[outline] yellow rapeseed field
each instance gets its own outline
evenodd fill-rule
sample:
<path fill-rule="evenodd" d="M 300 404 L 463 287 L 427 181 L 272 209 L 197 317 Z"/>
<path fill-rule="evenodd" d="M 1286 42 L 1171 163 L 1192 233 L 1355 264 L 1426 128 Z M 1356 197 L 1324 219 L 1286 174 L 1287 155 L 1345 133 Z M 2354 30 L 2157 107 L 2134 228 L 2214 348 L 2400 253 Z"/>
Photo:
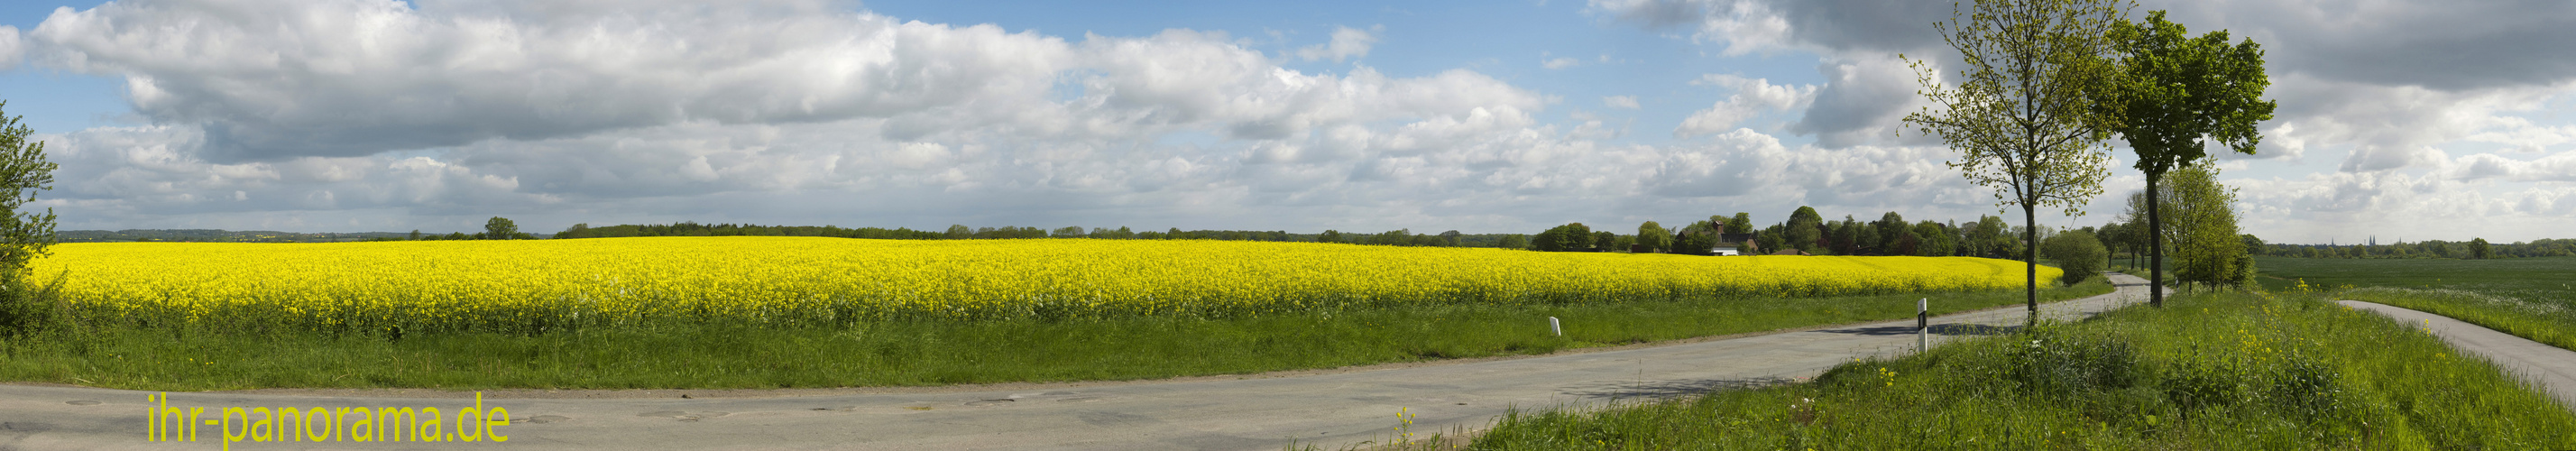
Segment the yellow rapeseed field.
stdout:
<path fill-rule="evenodd" d="M 1724 257 L 1534 252 L 1471 248 L 1426 248 L 1266 242 L 1053 239 L 945 241 L 904 241 L 787 237 L 670 237 L 523 241 L 437 241 L 306 244 L 162 243 L 80 243 L 60 245 L 32 268 L 39 284 L 62 278 L 61 292 L 84 320 L 147 325 L 196 324 L 372 333 L 390 330 L 534 333 L 567 328 L 661 324 L 670 321 L 774 326 L 825 325 L 888 319 L 1066 318 L 1144 315 L 1224 316 L 1419 303 L 1524 305 L 1604 302 L 1694 296 L 1774 297 L 2019 288 L 2024 268 L 2015 261 L 1957 257 Z M 2039 280 L 2054 280 L 2060 270 L 2042 267 Z"/>

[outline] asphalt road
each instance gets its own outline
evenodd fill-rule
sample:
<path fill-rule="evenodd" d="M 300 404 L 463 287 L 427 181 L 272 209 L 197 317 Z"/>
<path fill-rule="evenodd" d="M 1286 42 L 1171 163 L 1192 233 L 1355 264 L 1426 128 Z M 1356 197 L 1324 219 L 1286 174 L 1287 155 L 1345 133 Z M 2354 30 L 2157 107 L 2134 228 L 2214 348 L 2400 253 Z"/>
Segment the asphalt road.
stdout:
<path fill-rule="evenodd" d="M 1916 342 L 1911 319 L 1679 344 L 1512 359 L 1354 371 L 1005 390 L 971 387 L 936 392 L 682 399 L 677 397 L 609 399 L 485 398 L 484 407 L 506 407 L 513 422 L 493 429 L 511 438 L 507 443 L 239 443 L 236 449 L 364 448 L 605 449 L 1279 449 L 1293 442 L 1330 448 L 1389 437 L 1401 411 L 1414 415 L 1413 430 L 1423 433 L 1482 427 L 1509 408 L 1540 409 L 1667 397 L 1726 387 L 1752 386 L 1806 378 L 1854 358 L 1910 353 Z M 198 426 L 196 443 L 146 443 L 148 392 L 58 386 L 0 385 L 0 449 L 216 449 L 224 439 L 223 424 Z M 225 407 L 438 407 L 452 413 L 473 401 L 451 397 L 344 397 L 203 392 L 169 394 L 168 405 L 206 408 L 205 419 L 217 418 Z M 2050 318 L 2075 319 L 2144 300 L 2145 279 L 2115 274 L 2116 293 L 2041 306 Z M 1971 326 L 2015 327 L 2025 322 L 2025 309 L 2012 308 L 1935 317 L 1935 343 L 1992 329 Z"/>
<path fill-rule="evenodd" d="M 2417 325 L 2429 329 L 2433 334 L 2465 352 L 2480 356 L 2533 383 L 2572 409 L 2576 409 L 2576 352 L 2526 339 L 2436 314 L 2363 301 L 2341 300 L 2341 304 L 2387 316 L 2401 323 Z"/>

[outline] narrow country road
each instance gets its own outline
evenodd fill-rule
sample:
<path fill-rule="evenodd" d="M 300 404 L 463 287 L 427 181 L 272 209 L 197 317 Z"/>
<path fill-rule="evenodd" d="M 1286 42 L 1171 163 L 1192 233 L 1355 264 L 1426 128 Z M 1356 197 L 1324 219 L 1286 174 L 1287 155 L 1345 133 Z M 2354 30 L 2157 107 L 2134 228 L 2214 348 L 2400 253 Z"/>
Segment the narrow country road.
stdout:
<path fill-rule="evenodd" d="M 496 429 L 511 438 L 507 443 L 241 443 L 234 449 L 397 449 L 418 448 L 551 449 L 1279 449 L 1293 442 L 1330 448 L 1389 437 L 1401 411 L 1414 415 L 1413 430 L 1423 434 L 1484 426 L 1508 408 L 1538 409 L 1680 395 L 1721 387 L 1757 385 L 1809 377 L 1854 358 L 1910 352 L 1916 343 L 1911 319 L 1679 344 L 1523 358 L 1319 374 L 1267 375 L 1026 390 L 941 391 L 913 393 L 683 399 L 675 397 L 610 399 L 485 398 L 485 407 L 505 407 L 517 422 Z M 217 449 L 225 433 L 219 426 L 201 426 L 196 444 L 145 442 L 147 392 L 58 386 L 0 385 L 0 449 Z M 451 413 L 473 402 L 450 397 L 330 397 L 211 392 L 170 394 L 169 406 L 204 407 L 212 419 L 225 407 L 438 407 Z M 2072 320 L 2144 300 L 2145 279 L 2115 274 L 2116 293 L 2041 306 L 2046 316 Z M 1936 342 L 1976 332 L 1970 325 L 2019 326 L 2026 310 L 2011 308 L 1936 317 Z"/>
<path fill-rule="evenodd" d="M 2440 315 L 2398 307 L 2361 301 L 2341 300 L 2340 304 L 2390 317 L 2400 323 L 2420 326 L 2462 351 L 2480 356 L 2539 387 L 2571 409 L 2576 409 L 2576 351 L 2556 347 Z"/>

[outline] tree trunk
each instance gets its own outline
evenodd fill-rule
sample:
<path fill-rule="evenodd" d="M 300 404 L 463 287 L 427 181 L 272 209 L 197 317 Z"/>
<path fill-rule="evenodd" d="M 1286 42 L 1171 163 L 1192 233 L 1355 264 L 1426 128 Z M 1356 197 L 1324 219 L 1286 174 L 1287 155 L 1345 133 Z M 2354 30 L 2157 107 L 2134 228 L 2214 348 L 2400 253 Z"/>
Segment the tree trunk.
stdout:
<path fill-rule="evenodd" d="M 2164 238 L 2161 234 L 2160 208 L 2156 186 L 2161 174 L 2151 173 L 2147 175 L 2146 193 L 2148 208 L 2149 243 L 2152 256 L 2150 260 L 2151 269 L 2150 290 L 2152 307 L 2162 308 L 2162 270 Z"/>
<path fill-rule="evenodd" d="M 2029 323 L 2035 326 L 2039 316 L 2039 310 L 2036 303 L 2036 254 L 2037 244 L 2036 240 L 2035 207 L 2029 202 L 2024 202 L 2023 207 L 2025 214 L 2025 239 L 2024 260 L 2026 264 L 2026 284 L 2027 306 L 2029 314 Z"/>

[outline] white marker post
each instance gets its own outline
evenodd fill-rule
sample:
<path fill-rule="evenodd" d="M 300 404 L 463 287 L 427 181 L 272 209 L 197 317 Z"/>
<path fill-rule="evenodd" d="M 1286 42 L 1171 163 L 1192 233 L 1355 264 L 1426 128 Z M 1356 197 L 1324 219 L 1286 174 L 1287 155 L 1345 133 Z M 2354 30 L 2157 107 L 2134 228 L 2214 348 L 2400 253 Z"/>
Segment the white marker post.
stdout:
<path fill-rule="evenodd" d="M 1562 336 L 1562 332 L 1559 318 L 1551 316 L 1548 319 L 1552 333 L 1556 336 Z"/>
<path fill-rule="evenodd" d="M 1918 300 L 1918 353 L 1928 351 L 1928 298 L 1923 298 Z"/>

